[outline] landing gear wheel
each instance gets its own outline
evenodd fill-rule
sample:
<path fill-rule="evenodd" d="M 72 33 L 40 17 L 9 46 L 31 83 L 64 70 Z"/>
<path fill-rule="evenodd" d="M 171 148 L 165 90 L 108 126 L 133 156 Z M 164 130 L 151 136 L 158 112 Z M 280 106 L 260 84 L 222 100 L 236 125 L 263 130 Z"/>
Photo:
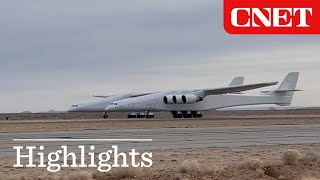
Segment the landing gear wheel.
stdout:
<path fill-rule="evenodd" d="M 202 114 L 200 112 L 194 111 L 192 113 L 192 117 L 195 118 L 202 118 Z"/>
<path fill-rule="evenodd" d="M 177 119 L 175 118 L 180 118 L 178 119 L 183 118 L 183 114 L 180 112 L 174 111 L 172 112 L 173 118 Z"/>
<path fill-rule="evenodd" d="M 137 118 L 146 118 L 146 115 L 143 113 L 138 113 Z"/>
<path fill-rule="evenodd" d="M 105 119 L 108 119 L 108 115 L 104 114 L 106 115 L 103 115 L 104 120 Z"/>
<path fill-rule="evenodd" d="M 154 113 L 149 113 L 151 112 L 147 111 L 146 112 L 145 118 L 148 119 L 154 118 Z"/>
<path fill-rule="evenodd" d="M 146 115 L 146 118 L 149 119 L 154 118 L 154 115 Z"/>
<path fill-rule="evenodd" d="M 137 118 L 137 114 L 135 113 L 131 113 L 129 114 L 128 115 L 129 120 L 130 119 Z"/>

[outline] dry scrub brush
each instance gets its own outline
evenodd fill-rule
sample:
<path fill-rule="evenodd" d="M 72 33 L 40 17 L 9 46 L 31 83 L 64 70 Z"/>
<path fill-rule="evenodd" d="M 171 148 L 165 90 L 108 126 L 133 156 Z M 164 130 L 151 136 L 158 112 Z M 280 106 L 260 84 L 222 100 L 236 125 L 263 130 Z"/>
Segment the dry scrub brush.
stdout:
<path fill-rule="evenodd" d="M 252 170 L 262 169 L 264 168 L 264 164 L 262 160 L 258 159 L 250 159 L 249 161 L 245 163 L 245 166 Z"/>
<path fill-rule="evenodd" d="M 318 161 L 320 156 L 319 155 L 316 151 L 308 151 L 301 159 L 302 161 L 307 162 L 314 162 Z"/>
<path fill-rule="evenodd" d="M 129 178 L 138 177 L 143 175 L 143 169 L 139 167 L 135 168 L 136 167 L 121 167 L 119 168 L 114 168 L 112 171 L 113 176 L 119 179 L 125 178 Z"/>
<path fill-rule="evenodd" d="M 190 180 L 188 178 L 184 178 L 181 174 L 176 174 L 173 179 L 174 180 Z"/>
<path fill-rule="evenodd" d="M 199 176 L 208 175 L 213 175 L 222 171 L 222 167 L 215 164 L 211 164 L 201 165 L 200 164 L 197 160 L 186 160 L 184 161 L 183 161 L 179 168 L 179 172 L 182 173 L 194 175 L 201 175 Z"/>
<path fill-rule="evenodd" d="M 53 174 L 44 176 L 40 176 L 31 178 L 31 179 L 44 180 L 93 180 L 92 175 L 93 174 L 85 171 L 76 171 L 78 172 L 74 172 L 68 175 L 69 174 L 57 175 Z M 0 180 L 27 180 L 30 178 L 25 178 L 25 177 L 20 175 L 16 175 L 6 176 L 2 174 L 0 174 Z"/>
<path fill-rule="evenodd" d="M 186 160 L 184 161 L 183 161 L 179 168 L 179 171 L 182 173 L 190 173 L 199 172 L 200 170 L 200 165 L 198 161 L 196 160 Z"/>
<path fill-rule="evenodd" d="M 296 165 L 298 162 L 301 156 L 300 152 L 299 151 L 299 150 L 294 149 L 290 149 L 288 150 L 284 152 L 283 151 L 282 158 L 281 157 L 283 164 L 288 165 Z"/>
<path fill-rule="evenodd" d="M 90 173 L 85 171 L 81 171 L 79 172 L 75 172 L 69 175 L 68 180 L 93 180 L 93 178 L 92 173 Z"/>
<path fill-rule="evenodd" d="M 263 169 L 256 169 L 256 170 L 258 177 L 262 178 L 264 176 L 265 172 Z"/>
<path fill-rule="evenodd" d="M 213 175 L 219 173 L 223 170 L 222 166 L 220 166 L 216 164 L 208 164 L 210 165 L 206 165 L 202 166 L 203 171 L 206 175 L 207 174 Z"/>
<path fill-rule="evenodd" d="M 27 179 L 23 176 L 19 175 L 5 176 L 7 175 L 0 174 L 0 180 L 25 180 Z"/>
<path fill-rule="evenodd" d="M 260 177 L 260 178 L 264 176 L 265 173 L 265 169 L 264 171 L 265 166 L 263 161 L 259 159 L 250 159 L 250 160 L 245 163 L 244 162 L 244 167 L 255 171 L 257 172 L 258 177 Z"/>

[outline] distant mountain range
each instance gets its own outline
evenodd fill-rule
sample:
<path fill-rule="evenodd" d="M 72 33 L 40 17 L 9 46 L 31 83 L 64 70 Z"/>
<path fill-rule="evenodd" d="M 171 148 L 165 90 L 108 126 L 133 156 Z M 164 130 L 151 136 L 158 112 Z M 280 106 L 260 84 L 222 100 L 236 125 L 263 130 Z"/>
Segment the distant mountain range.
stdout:
<path fill-rule="evenodd" d="M 54 110 L 50 110 L 46 113 L 63 113 L 67 111 L 60 111 Z"/>
<path fill-rule="evenodd" d="M 36 113 L 53 113 L 51 114 L 59 113 L 63 113 L 66 111 L 59 111 L 51 109 L 52 110 L 41 112 L 35 112 Z M 27 114 L 34 113 L 34 112 L 29 111 L 24 111 L 19 113 L 23 114 Z"/>
<path fill-rule="evenodd" d="M 23 114 L 29 114 L 33 112 L 30 111 L 24 111 L 19 113 Z"/>

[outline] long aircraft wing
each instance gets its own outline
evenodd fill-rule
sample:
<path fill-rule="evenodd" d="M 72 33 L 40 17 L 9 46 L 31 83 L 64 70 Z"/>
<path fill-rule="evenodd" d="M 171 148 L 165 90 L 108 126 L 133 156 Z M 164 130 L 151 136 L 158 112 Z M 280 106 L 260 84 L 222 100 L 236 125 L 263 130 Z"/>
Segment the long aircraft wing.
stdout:
<path fill-rule="evenodd" d="M 152 94 L 155 94 L 153 93 L 138 93 L 140 94 L 135 94 L 131 95 L 131 98 L 137 97 L 144 96 Z"/>
<path fill-rule="evenodd" d="M 134 93 L 136 94 L 132 94 L 130 97 L 132 98 L 142 96 L 153 94 L 154 93 Z M 113 96 L 115 95 L 110 95 L 106 96 L 102 95 L 95 95 L 92 97 L 103 98 L 107 98 Z"/>
<path fill-rule="evenodd" d="M 269 82 L 265 83 L 261 83 L 245 85 L 233 86 L 221 88 L 209 89 L 205 89 L 204 91 L 206 96 L 211 95 L 216 95 L 220 94 L 233 93 L 245 91 L 251 90 L 274 85 L 278 84 L 278 82 Z"/>
<path fill-rule="evenodd" d="M 113 96 L 111 95 L 107 96 L 99 95 L 93 95 L 93 97 L 100 98 L 107 98 Z"/>

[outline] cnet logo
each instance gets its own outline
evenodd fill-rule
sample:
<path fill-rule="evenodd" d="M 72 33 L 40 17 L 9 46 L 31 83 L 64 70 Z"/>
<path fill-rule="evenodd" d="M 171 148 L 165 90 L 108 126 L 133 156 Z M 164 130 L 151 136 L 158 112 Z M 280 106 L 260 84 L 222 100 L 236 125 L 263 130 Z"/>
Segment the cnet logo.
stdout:
<path fill-rule="evenodd" d="M 297 1 L 283 0 L 224 0 L 224 27 L 227 32 L 231 34 L 320 34 L 320 7 L 315 0 L 301 0 Z"/>
<path fill-rule="evenodd" d="M 255 18 L 259 19 L 265 27 L 293 27 L 292 19 L 293 18 L 291 17 L 296 15 L 299 10 L 300 12 L 299 18 L 300 22 L 296 27 L 307 27 L 311 26 L 307 24 L 306 15 L 308 11 L 311 15 L 312 13 L 312 8 L 265 8 L 263 9 L 267 11 L 267 16 L 258 8 L 234 8 L 231 12 L 231 22 L 233 26 L 238 27 L 259 27 L 262 25 L 257 24 Z M 238 17 L 239 11 L 245 11 L 247 14 L 247 23 L 242 25 L 241 26 L 238 22 Z M 280 23 L 280 20 L 283 20 L 283 23 Z M 280 15 L 281 13 L 282 11 L 282 15 Z"/>

